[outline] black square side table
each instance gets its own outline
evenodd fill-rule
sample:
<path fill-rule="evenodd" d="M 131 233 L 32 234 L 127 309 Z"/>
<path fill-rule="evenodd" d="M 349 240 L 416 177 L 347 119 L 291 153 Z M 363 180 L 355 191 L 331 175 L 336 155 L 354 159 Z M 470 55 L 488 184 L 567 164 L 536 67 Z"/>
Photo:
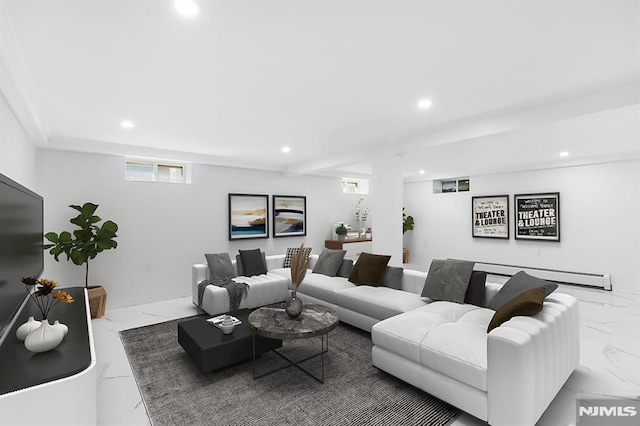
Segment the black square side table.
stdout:
<path fill-rule="evenodd" d="M 248 308 L 228 313 L 241 320 L 242 324 L 236 326 L 231 334 L 226 335 L 218 328 L 206 321 L 209 317 L 203 317 L 178 323 L 178 342 L 189 356 L 198 368 L 203 373 L 227 367 L 245 361 L 251 360 L 253 356 L 253 333 L 248 326 L 248 317 L 251 312 Z M 256 336 L 256 355 L 282 347 L 282 340 Z"/>

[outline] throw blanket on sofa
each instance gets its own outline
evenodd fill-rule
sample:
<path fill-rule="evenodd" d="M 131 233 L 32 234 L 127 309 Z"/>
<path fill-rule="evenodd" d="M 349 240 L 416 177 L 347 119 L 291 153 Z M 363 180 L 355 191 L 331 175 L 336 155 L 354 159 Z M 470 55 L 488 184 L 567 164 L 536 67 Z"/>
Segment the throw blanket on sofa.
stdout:
<path fill-rule="evenodd" d="M 213 285 L 225 288 L 229 294 L 230 304 L 230 309 L 231 311 L 239 309 L 240 304 L 242 300 L 242 297 L 247 295 L 249 290 L 249 285 L 245 283 L 238 283 L 229 278 L 212 278 L 214 279 L 201 281 L 198 285 L 198 304 L 202 306 L 202 300 L 205 288 L 210 285 Z"/>

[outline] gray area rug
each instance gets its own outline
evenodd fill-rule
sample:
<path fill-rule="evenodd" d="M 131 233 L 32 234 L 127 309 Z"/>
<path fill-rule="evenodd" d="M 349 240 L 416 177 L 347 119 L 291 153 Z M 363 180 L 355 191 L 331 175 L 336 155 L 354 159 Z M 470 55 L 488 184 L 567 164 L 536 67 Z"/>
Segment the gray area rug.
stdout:
<path fill-rule="evenodd" d="M 183 319 L 122 331 L 120 336 L 153 426 L 187 425 L 444 425 L 450 424 L 459 410 L 374 367 L 371 362 L 371 345 L 370 334 L 350 326 L 342 324 L 329 335 L 329 351 L 325 356 L 325 383 L 321 384 L 293 366 L 254 380 L 251 360 L 216 372 L 203 374 L 196 368 L 177 341 L 177 323 L 191 318 Z M 295 359 L 301 359 L 320 350 L 320 338 L 305 340 L 285 341 L 280 351 Z M 281 365 L 285 361 L 270 351 L 258 359 L 256 365 L 258 374 Z M 321 359 L 317 357 L 303 363 L 304 367 L 319 376 L 321 372 Z"/>

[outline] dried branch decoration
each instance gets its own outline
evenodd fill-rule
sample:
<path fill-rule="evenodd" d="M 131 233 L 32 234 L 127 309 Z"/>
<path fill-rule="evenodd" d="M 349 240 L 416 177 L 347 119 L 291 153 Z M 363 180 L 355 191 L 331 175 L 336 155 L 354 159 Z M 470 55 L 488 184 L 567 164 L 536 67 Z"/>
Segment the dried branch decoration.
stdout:
<path fill-rule="evenodd" d="M 294 253 L 291 258 L 291 280 L 295 291 L 300 286 L 305 277 L 310 261 L 310 257 L 309 257 L 306 249 L 303 242 L 297 252 L 298 253 Z"/>

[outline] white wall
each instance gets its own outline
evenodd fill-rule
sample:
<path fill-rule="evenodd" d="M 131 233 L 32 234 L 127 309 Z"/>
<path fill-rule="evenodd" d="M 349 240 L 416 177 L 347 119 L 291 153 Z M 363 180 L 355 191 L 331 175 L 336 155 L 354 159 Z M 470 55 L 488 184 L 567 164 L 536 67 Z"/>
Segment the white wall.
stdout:
<path fill-rule="evenodd" d="M 433 182 L 406 183 L 405 188 L 405 204 L 407 213 L 413 215 L 416 223 L 415 230 L 405 233 L 405 244 L 410 250 L 410 262 L 428 266 L 433 258 L 454 258 L 583 272 L 611 274 L 613 290 L 640 293 L 640 219 L 639 200 L 640 188 L 639 178 L 640 160 L 606 164 L 470 177 L 470 193 L 433 194 Z M 556 192 L 560 192 L 561 242 L 515 240 L 513 234 L 513 195 L 523 193 Z M 510 214 L 511 238 L 507 241 L 471 237 L 471 196 L 510 194 Z"/>
<path fill-rule="evenodd" d="M 191 264 L 205 261 L 203 254 L 207 252 L 228 252 L 234 255 L 238 249 L 262 248 L 267 254 L 284 253 L 287 247 L 298 247 L 303 241 L 319 254 L 331 232 L 330 224 L 340 221 L 352 222 L 358 195 L 342 194 L 342 179 L 311 176 L 289 175 L 281 173 L 193 164 L 193 184 L 187 185 L 124 181 L 124 157 L 48 150 L 38 150 L 38 185 L 45 200 L 45 232 L 71 230 L 75 227 L 67 221 L 76 215 L 67 205 L 91 201 L 100 205 L 97 215 L 115 221 L 120 227 L 117 249 L 101 253 L 90 266 L 90 284 L 103 284 L 108 294 L 108 308 L 191 295 Z M 228 241 L 228 193 L 242 193 L 268 194 L 271 207 L 271 195 L 305 195 L 307 199 L 308 236 Z M 48 254 L 45 258 L 45 276 L 67 286 L 84 284 L 84 269 L 69 262 L 56 263 Z"/>
<path fill-rule="evenodd" d="M 33 191 L 37 192 L 36 181 L 36 148 L 31 142 L 6 100 L 0 91 L 0 173 L 1 173 Z"/>

